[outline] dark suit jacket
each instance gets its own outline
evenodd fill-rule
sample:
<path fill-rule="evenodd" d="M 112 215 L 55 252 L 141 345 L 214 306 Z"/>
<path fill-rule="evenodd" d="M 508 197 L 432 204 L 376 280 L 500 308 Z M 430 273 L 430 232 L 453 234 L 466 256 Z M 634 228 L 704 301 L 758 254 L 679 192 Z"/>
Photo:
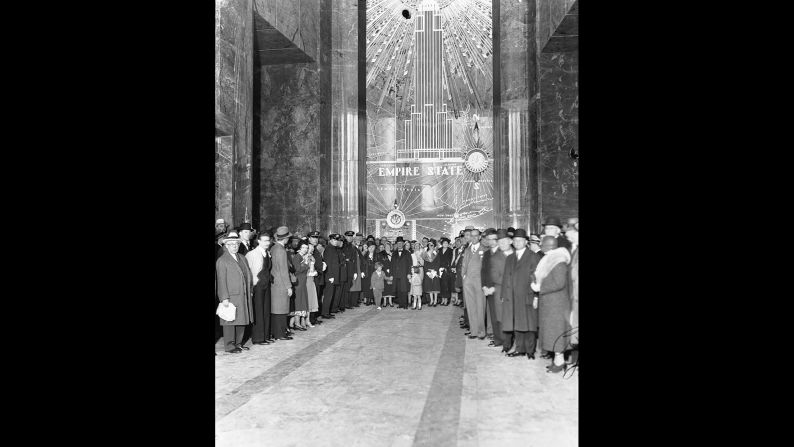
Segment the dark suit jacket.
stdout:
<path fill-rule="evenodd" d="M 538 310 L 533 308 L 534 293 L 530 285 L 534 280 L 534 273 L 537 267 L 540 257 L 527 248 L 519 261 L 515 250 L 506 258 L 502 287 L 502 296 L 503 301 L 501 322 L 504 331 L 538 331 Z"/>
<path fill-rule="evenodd" d="M 391 274 L 395 279 L 407 279 L 407 275 L 412 273 L 411 266 L 412 268 L 412 257 L 410 251 L 403 249 L 401 256 L 397 250 L 392 253 Z"/>
<path fill-rule="evenodd" d="M 326 263 L 327 267 L 324 276 L 326 284 L 334 284 L 337 285 L 341 283 L 341 270 L 342 264 L 341 259 L 341 254 L 338 248 L 329 244 L 326 248 L 323 254 L 323 259 Z M 334 279 L 333 283 L 328 280 Z"/>

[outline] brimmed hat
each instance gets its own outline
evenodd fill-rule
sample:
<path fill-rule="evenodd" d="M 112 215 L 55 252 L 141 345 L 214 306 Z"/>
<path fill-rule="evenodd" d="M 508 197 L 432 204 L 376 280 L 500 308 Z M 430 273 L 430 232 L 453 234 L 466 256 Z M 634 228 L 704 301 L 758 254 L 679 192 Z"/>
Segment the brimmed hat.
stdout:
<path fill-rule="evenodd" d="M 398 236 L 395 241 L 395 243 L 398 242 L 405 242 L 403 237 L 402 236 Z"/>
<path fill-rule="evenodd" d="M 315 231 L 310 232 L 308 235 L 308 237 L 314 237 L 319 238 L 320 236 L 320 232 L 315 230 Z"/>
<path fill-rule="evenodd" d="M 497 232 L 497 230 L 493 228 L 489 228 L 484 231 L 483 236 L 488 236 L 492 234 L 496 234 Z"/>
<path fill-rule="evenodd" d="M 499 229 L 496 231 L 497 239 L 497 240 L 511 237 L 506 229 Z"/>
<path fill-rule="evenodd" d="M 331 240 L 339 240 L 341 236 L 337 233 L 331 233 L 328 235 L 328 239 Z"/>
<path fill-rule="evenodd" d="M 513 238 L 520 237 L 525 239 L 529 239 L 526 230 L 522 229 L 518 228 L 520 229 L 516 229 L 513 235 Z"/>
<path fill-rule="evenodd" d="M 540 244 L 541 240 L 539 236 L 536 234 L 531 234 L 529 240 L 534 243 Z"/>
<path fill-rule="evenodd" d="M 287 226 L 281 226 L 277 228 L 276 232 L 275 237 L 281 239 L 292 235 L 289 230 Z"/>
<path fill-rule="evenodd" d="M 225 224 L 225 220 L 222 218 L 220 218 L 215 221 L 216 226 L 218 224 Z"/>
<path fill-rule="evenodd" d="M 362 233 L 358 232 L 354 234 L 356 235 L 354 236 L 363 237 Z"/>
<path fill-rule="evenodd" d="M 345 237 L 346 236 L 353 236 L 356 234 L 351 230 L 344 232 Z"/>
<path fill-rule="evenodd" d="M 224 244 L 235 241 L 239 243 L 241 240 L 237 232 L 235 231 L 231 231 L 220 241 Z"/>
<path fill-rule="evenodd" d="M 562 224 L 560 219 L 557 217 L 549 217 L 544 221 L 544 226 L 548 226 L 551 225 L 559 227 L 557 228 L 562 228 Z"/>
<path fill-rule="evenodd" d="M 250 223 L 248 222 L 244 222 L 238 227 L 238 231 L 249 230 L 249 231 L 253 231 L 253 229 Z"/>

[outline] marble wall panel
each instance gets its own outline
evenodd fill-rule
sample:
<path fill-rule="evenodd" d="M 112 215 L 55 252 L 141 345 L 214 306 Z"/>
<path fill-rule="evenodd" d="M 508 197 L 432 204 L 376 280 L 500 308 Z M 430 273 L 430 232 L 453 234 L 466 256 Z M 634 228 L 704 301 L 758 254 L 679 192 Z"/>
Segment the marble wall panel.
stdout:
<path fill-rule="evenodd" d="M 305 234 L 314 229 L 322 230 L 323 212 L 320 205 L 320 185 L 321 169 L 328 169 L 321 166 L 320 149 L 321 94 L 320 87 L 320 75 L 317 63 L 273 65 L 262 67 L 261 100 L 260 205 L 260 230 L 287 224 L 291 231 Z"/>
<path fill-rule="evenodd" d="M 539 54 L 539 77 L 541 92 L 539 120 L 539 148 L 541 212 L 542 218 L 553 216 L 564 218 L 578 216 L 578 161 L 573 159 L 570 154 L 573 149 L 578 155 L 578 52 Z"/>
<path fill-rule="evenodd" d="M 231 216 L 220 216 L 236 224 L 242 223 L 246 215 L 250 217 L 252 208 L 250 183 L 252 144 L 253 114 L 253 21 L 252 0 L 216 0 L 216 58 L 215 62 L 216 86 L 216 123 L 228 124 L 228 128 L 216 129 L 216 134 L 231 137 L 215 147 L 224 147 L 224 151 L 229 153 L 231 163 L 220 161 L 216 163 L 216 178 L 220 179 L 219 184 L 225 188 L 231 185 Z M 216 213 L 228 213 L 225 202 L 216 202 Z M 217 201 L 221 196 L 226 197 L 226 193 L 216 196 Z M 225 147 L 227 143 L 232 146 L 228 151 Z"/>
<path fill-rule="evenodd" d="M 259 14 L 272 26 L 293 42 L 297 47 L 301 49 L 316 62 L 319 55 L 319 25 L 321 0 L 254 0 L 254 9 Z"/>

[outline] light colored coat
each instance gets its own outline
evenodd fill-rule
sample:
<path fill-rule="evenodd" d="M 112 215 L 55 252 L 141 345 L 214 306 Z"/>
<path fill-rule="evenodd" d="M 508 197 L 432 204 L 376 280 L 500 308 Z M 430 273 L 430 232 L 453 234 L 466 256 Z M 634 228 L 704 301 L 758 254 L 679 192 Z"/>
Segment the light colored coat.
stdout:
<path fill-rule="evenodd" d="M 286 249 L 279 243 L 275 243 L 270 249 L 273 264 L 271 268 L 271 273 L 273 277 L 273 282 L 271 286 L 271 314 L 289 314 L 289 303 L 290 297 L 287 292 L 292 286 L 290 279 L 288 262 Z"/>
<path fill-rule="evenodd" d="M 227 321 L 220 319 L 220 325 L 245 325 L 253 323 L 252 298 L 252 276 L 245 257 L 237 252 L 237 262 L 224 247 L 224 253 L 216 261 L 216 283 L 218 300 L 222 301 L 228 299 L 230 303 L 236 307 L 235 321 Z"/>

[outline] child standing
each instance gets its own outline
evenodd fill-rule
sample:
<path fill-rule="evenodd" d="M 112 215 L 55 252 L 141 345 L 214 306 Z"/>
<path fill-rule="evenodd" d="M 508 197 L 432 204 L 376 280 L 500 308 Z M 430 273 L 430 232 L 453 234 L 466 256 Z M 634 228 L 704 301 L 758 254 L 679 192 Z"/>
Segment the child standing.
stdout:
<path fill-rule="evenodd" d="M 422 285 L 423 277 L 420 266 L 413 266 L 413 273 L 410 278 L 411 290 L 411 300 L 413 304 L 413 309 L 417 309 L 421 310 L 422 300 Z"/>
<path fill-rule="evenodd" d="M 381 310 L 381 305 L 382 295 L 385 285 L 384 283 L 385 279 L 385 275 L 382 270 L 383 265 L 379 262 L 375 262 L 375 271 L 370 279 L 371 287 L 373 291 L 374 300 L 378 310 Z"/>

